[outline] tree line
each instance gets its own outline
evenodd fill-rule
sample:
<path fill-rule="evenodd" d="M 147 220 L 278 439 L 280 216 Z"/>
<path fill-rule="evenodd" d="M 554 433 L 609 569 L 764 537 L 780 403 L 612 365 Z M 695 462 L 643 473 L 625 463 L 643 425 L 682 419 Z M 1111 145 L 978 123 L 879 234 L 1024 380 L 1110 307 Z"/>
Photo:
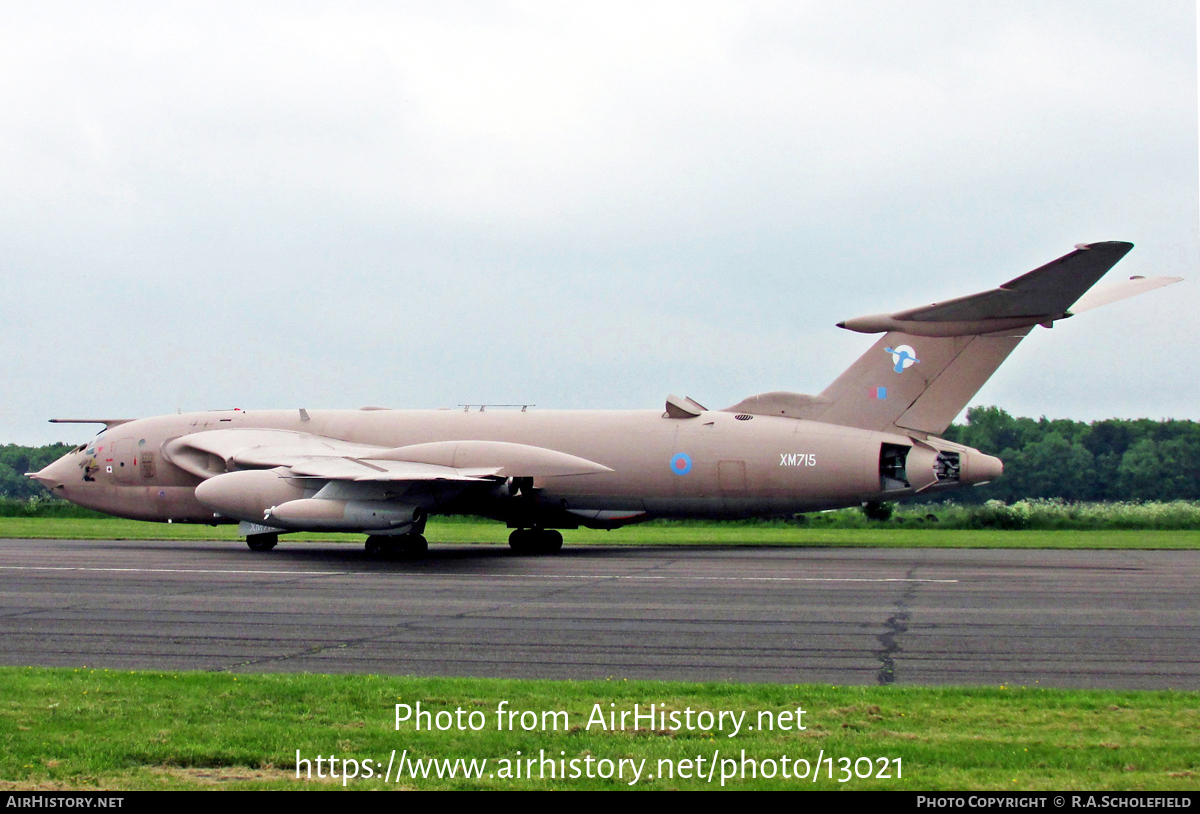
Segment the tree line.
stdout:
<path fill-rule="evenodd" d="M 1014 417 L 997 406 L 970 408 L 964 423 L 952 425 L 942 437 L 1002 458 L 1006 474 L 991 484 L 946 494 L 954 502 L 977 503 L 996 498 L 1007 503 L 1030 498 L 1056 498 L 1074 502 L 1087 501 L 1200 500 L 1200 423 L 1188 420 L 1110 419 L 1088 423 L 1066 419 Z M 0 498 L 25 500 L 50 496 L 36 481 L 23 477 L 25 472 L 38 470 L 69 451 L 72 445 L 58 443 L 35 448 L 10 444 L 0 448 Z"/>
<path fill-rule="evenodd" d="M 1005 463 L 1004 477 L 980 487 L 953 493 L 955 502 L 981 502 L 995 498 L 1009 503 L 1027 498 L 1057 498 L 1071 502 L 1089 501 L 1200 500 L 1200 423 L 1188 420 L 1110 419 L 1089 423 L 1064 419 L 1014 417 L 998 407 L 979 407 L 968 410 L 965 424 L 953 424 L 943 437 L 1000 457 Z"/>
<path fill-rule="evenodd" d="M 49 492 L 40 483 L 25 477 L 23 473 L 37 471 L 69 452 L 74 445 L 59 443 L 38 447 L 33 447 L 10 444 L 0 448 L 0 497 L 12 499 L 27 500 L 34 497 L 49 498 Z"/>

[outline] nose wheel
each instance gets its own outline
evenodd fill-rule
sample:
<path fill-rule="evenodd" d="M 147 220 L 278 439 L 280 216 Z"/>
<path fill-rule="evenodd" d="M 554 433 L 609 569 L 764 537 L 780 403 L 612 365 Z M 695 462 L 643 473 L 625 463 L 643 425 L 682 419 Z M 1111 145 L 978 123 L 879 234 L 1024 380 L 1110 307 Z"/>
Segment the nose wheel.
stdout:
<path fill-rule="evenodd" d="M 510 534 L 509 541 L 510 548 L 517 554 L 550 554 L 561 550 L 563 543 L 563 537 L 559 531 L 551 529 L 538 529 L 516 529 Z"/>

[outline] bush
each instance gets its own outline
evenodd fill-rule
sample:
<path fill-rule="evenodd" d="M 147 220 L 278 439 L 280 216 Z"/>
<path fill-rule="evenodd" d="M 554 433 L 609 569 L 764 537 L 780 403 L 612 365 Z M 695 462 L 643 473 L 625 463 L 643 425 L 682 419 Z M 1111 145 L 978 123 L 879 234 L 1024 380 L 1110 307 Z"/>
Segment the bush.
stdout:
<path fill-rule="evenodd" d="M 940 528 L 975 529 L 1098 530 L 1200 530 L 1200 503 L 1192 501 L 1146 502 L 1070 502 L 1055 498 L 1022 500 L 1007 504 L 998 500 L 990 500 L 981 505 L 935 504 L 910 504 L 897 510 L 894 520 L 925 518 L 930 514 L 935 515 Z"/>
<path fill-rule="evenodd" d="M 89 518 L 96 519 L 110 517 L 101 513 L 75 505 L 65 500 L 47 497 L 35 496 L 26 500 L 0 497 L 0 517 L 50 517 Z"/>
<path fill-rule="evenodd" d="M 862 512 L 870 520 L 885 522 L 891 518 L 895 509 L 895 504 L 891 502 L 867 502 L 862 507 Z"/>

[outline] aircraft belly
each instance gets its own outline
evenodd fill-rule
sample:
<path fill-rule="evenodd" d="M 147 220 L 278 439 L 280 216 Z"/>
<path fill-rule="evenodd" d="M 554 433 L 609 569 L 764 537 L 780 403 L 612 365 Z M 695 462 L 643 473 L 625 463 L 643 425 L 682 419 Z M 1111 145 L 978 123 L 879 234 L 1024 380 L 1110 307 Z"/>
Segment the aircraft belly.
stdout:
<path fill-rule="evenodd" d="M 194 497 L 194 486 L 125 486 L 85 485 L 68 487 L 53 493 L 78 505 L 127 519 L 162 522 L 169 520 L 192 523 L 215 523 L 212 511 L 201 505 Z"/>
<path fill-rule="evenodd" d="M 740 519 L 758 517 L 787 517 L 803 512 L 847 506 L 847 501 L 760 497 L 746 498 L 723 498 L 682 498 L 660 499 L 649 498 L 644 501 L 645 510 L 650 516 L 677 518 L 700 517 L 718 519 Z"/>

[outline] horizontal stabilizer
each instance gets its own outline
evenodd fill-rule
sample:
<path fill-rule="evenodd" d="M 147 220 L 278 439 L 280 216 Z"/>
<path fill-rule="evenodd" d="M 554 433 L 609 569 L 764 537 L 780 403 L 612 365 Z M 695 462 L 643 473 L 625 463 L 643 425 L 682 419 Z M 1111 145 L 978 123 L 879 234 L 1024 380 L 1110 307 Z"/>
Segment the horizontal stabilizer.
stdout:
<path fill-rule="evenodd" d="M 988 291 L 887 314 L 874 315 L 840 322 L 839 327 L 866 333 L 886 334 L 817 397 L 781 392 L 754 396 L 728 409 L 735 412 L 793 417 L 871 430 L 936 435 L 942 433 L 1025 336 L 1038 324 L 1046 326 L 1077 313 L 1180 281 L 1176 277 L 1134 278 L 1091 291 L 1093 285 L 1133 248 L 1131 243 L 1115 241 L 1078 245 L 1074 251 Z"/>
<path fill-rule="evenodd" d="M 1075 251 L 1005 283 L 996 289 L 888 314 L 879 314 L 847 320 L 837 325 L 850 330 L 866 333 L 897 331 L 913 336 L 943 337 L 979 335 L 1019 329 L 1068 317 L 1072 305 L 1079 299 L 1132 248 L 1132 243 L 1113 241 L 1078 246 Z"/>
<path fill-rule="evenodd" d="M 1125 281 L 1094 288 L 1085 294 L 1070 307 L 1070 314 L 1076 314 L 1182 281 L 1184 278 L 1167 276 L 1151 277 L 1134 276 Z"/>

